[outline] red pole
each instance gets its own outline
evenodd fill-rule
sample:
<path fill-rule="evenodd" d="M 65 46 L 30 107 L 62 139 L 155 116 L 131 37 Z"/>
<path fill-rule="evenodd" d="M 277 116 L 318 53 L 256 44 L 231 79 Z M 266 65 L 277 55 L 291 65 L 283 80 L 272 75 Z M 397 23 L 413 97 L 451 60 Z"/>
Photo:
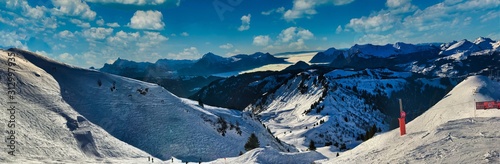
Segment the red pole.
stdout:
<path fill-rule="evenodd" d="M 400 108 L 400 118 L 398 118 L 399 122 L 400 130 L 400 135 L 402 136 L 406 134 L 406 130 L 405 123 L 406 125 L 405 118 L 406 114 L 403 110 L 402 104 L 402 100 L 400 99 L 399 98 Z"/>

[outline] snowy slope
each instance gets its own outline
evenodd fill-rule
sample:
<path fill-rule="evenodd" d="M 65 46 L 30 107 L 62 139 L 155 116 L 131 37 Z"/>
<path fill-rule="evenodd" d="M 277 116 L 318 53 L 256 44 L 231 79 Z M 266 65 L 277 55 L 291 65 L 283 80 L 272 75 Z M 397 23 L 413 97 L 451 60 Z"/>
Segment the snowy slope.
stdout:
<path fill-rule="evenodd" d="M 269 145 L 280 150 L 296 150 L 284 144 L 278 144 L 272 135 L 258 122 L 252 119 L 241 119 L 241 113 L 235 113 L 230 110 L 224 109 L 228 115 L 209 111 L 210 107 L 203 109 L 189 101 L 178 98 L 160 86 L 131 79 L 90 70 L 76 68 L 59 63 L 35 54 L 14 49 L 21 54 L 28 60 L 45 71 L 55 79 L 52 83 L 60 88 L 62 99 L 77 112 L 93 123 L 101 127 L 115 137 L 162 159 L 169 159 L 173 156 L 186 161 L 207 161 L 224 157 L 237 156 L 240 151 L 244 151 L 243 147 L 249 135 L 254 132 L 263 146 Z M 217 129 L 225 126 L 230 127 L 236 126 L 238 123 L 242 131 L 241 135 L 237 134 L 237 129 L 229 128 L 219 131 Z M 220 117 L 225 119 L 225 123 L 217 122 Z"/>
<path fill-rule="evenodd" d="M 497 143 L 500 143 L 500 132 L 498 128 L 500 125 L 500 111 L 495 109 L 491 110 L 476 110 L 476 118 L 474 118 L 474 100 L 480 101 L 500 100 L 500 84 L 489 79 L 483 76 L 473 76 L 468 78 L 455 87 L 449 94 L 429 110 L 406 125 L 407 135 L 400 137 L 398 129 L 379 135 L 363 143 L 352 150 L 343 153 L 337 158 L 332 158 L 329 160 L 317 161 L 327 163 L 429 163 L 498 163 L 500 160 L 500 148 Z"/>
<path fill-rule="evenodd" d="M 290 153 L 280 152 L 270 147 L 260 148 L 254 149 L 246 153 L 241 156 L 237 157 L 223 159 L 219 159 L 209 163 L 216 164 L 225 164 L 229 163 L 238 164 L 259 163 L 266 164 L 264 163 L 275 164 L 300 164 L 311 163 L 311 161 L 326 159 L 324 155 L 314 151 L 302 152 Z"/>
<path fill-rule="evenodd" d="M 14 101 L 16 104 L 9 104 L 10 100 L 5 96 L 0 96 L 0 106 L 7 108 L 12 105 L 17 109 L 13 120 L 9 112 L 0 112 L 0 120 L 1 136 L 5 139 L 10 136 L 5 131 L 9 130 L 14 130 L 17 143 L 15 153 L 15 157 L 7 154 L 6 141 L 4 143 L 0 157 L 0 162 L 14 162 L 25 163 L 29 161 L 38 161 L 44 163 L 51 163 L 56 161 L 64 163 L 78 161 L 95 162 L 116 161 L 137 163 L 132 161 L 142 161 L 150 155 L 136 148 L 113 137 L 100 127 L 88 121 L 65 101 L 62 97 L 58 83 L 50 74 L 29 62 L 21 56 L 16 56 L 15 59 L 16 66 L 10 67 L 15 70 L 14 74 L 17 87 Z M 9 52 L 2 50 L 0 53 L 0 76 L 2 80 L 2 84 L 0 88 L 1 93 L 7 93 L 7 87 L 8 67 L 7 60 Z M 11 119 L 16 122 L 14 128 L 8 127 L 8 123 Z"/>
<path fill-rule="evenodd" d="M 374 95 L 377 94 L 388 96 L 392 93 L 401 89 L 406 83 L 405 78 L 411 75 L 411 73 L 395 72 L 385 69 L 354 71 L 335 70 L 322 75 L 313 69 L 297 75 L 284 84 L 274 92 L 270 92 L 262 99 L 247 107 L 246 110 L 258 113 L 262 120 L 278 138 L 286 142 L 294 145 L 301 150 L 306 150 L 311 140 L 315 141 L 316 147 L 322 147 L 328 144 L 336 145 L 336 150 L 342 144 L 346 144 L 347 147 L 353 147 L 361 142 L 360 134 L 365 134 L 366 130 L 375 125 L 382 130 L 386 130 L 389 128 L 386 121 L 384 123 L 385 115 L 365 98 L 360 96 L 363 92 Z"/>

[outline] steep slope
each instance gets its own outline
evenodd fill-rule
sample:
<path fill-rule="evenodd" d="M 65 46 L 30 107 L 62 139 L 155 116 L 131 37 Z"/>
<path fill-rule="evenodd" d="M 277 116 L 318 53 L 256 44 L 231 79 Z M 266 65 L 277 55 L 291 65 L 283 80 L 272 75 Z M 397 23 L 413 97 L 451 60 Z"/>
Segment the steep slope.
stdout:
<path fill-rule="evenodd" d="M 77 68 L 58 63 L 38 55 L 13 48 L 12 51 L 19 53 L 26 59 L 53 76 L 60 88 L 62 99 L 68 103 L 75 110 L 91 122 L 95 123 L 117 138 L 158 157 L 162 159 L 169 159 L 173 156 L 186 161 L 206 161 L 224 157 L 237 156 L 240 151 L 244 151 L 243 147 L 250 133 L 256 133 L 261 142 L 261 146 L 269 145 L 284 151 L 288 149 L 293 152 L 295 149 L 277 141 L 259 122 L 253 119 L 241 119 L 243 114 L 237 112 L 229 115 L 224 115 L 210 112 L 210 108 L 204 109 L 180 99 L 156 84 L 147 83 L 114 75 L 107 74 L 95 71 Z M 232 113 L 230 109 L 224 113 Z"/>
<path fill-rule="evenodd" d="M 407 111 L 408 115 L 407 119 L 412 120 L 440 100 L 445 94 L 448 88 L 454 86 L 452 80 L 446 78 L 440 79 L 433 79 L 408 72 L 397 72 L 387 69 L 369 69 L 356 71 L 334 70 L 326 73 L 315 69 L 311 69 L 294 76 L 275 90 L 268 92 L 254 103 L 248 106 L 245 110 L 258 114 L 262 120 L 279 139 L 292 144 L 303 150 L 307 149 L 311 140 L 315 143 L 316 147 L 328 147 L 333 145 L 332 150 L 351 148 L 369 138 L 374 133 L 388 130 L 396 127 L 399 106 L 395 100 L 402 98 L 407 100 L 405 105 L 413 108 Z"/>
<path fill-rule="evenodd" d="M 339 56 L 341 55 L 344 56 L 345 51 L 341 50 L 338 50 L 332 47 L 328 49 L 323 52 L 319 52 L 309 61 L 312 63 L 329 63 L 331 62 Z"/>
<path fill-rule="evenodd" d="M 21 55 L 15 54 L 12 57 L 13 52 L 0 50 L 0 65 L 1 63 L 0 75 L 3 83 L 0 88 L 0 92 L 6 94 L 14 90 L 16 94 L 9 94 L 12 98 L 5 96 L 0 96 L 0 105 L 5 108 L 14 109 L 0 113 L 0 127 L 3 133 L 1 134 L 5 141 L 5 148 L 9 143 L 16 142 L 9 148 L 4 150 L 0 156 L 0 161 L 9 163 L 14 162 L 24 163 L 30 161 L 35 161 L 51 163 L 58 161 L 63 163 L 76 161 L 97 162 L 125 162 L 135 163 L 138 161 L 144 161 L 150 155 L 136 148 L 113 137 L 100 127 L 90 122 L 65 101 L 62 95 L 60 87 L 55 79 L 48 73 L 27 60 Z M 8 154 L 10 150 L 15 157 Z M 13 134 L 5 133 L 6 131 L 13 132 Z"/>
<path fill-rule="evenodd" d="M 377 136 L 367 141 L 352 150 L 342 153 L 337 159 L 336 157 L 325 163 L 364 163 L 368 162 L 383 163 L 411 163 L 415 162 L 438 163 L 486 163 L 490 162 L 494 163 L 500 161 L 499 153 L 500 149 L 496 143 L 500 143 L 500 132 L 497 127 L 500 126 L 500 111 L 495 109 L 491 110 L 479 110 L 475 111 L 475 105 L 474 101 L 488 101 L 500 99 L 500 84 L 489 79 L 483 76 L 473 76 L 468 78 L 455 87 L 447 96 L 426 112 L 406 125 L 407 135 L 403 136 L 399 136 L 399 129 L 394 130 Z M 476 118 L 473 117 L 476 112 Z"/>

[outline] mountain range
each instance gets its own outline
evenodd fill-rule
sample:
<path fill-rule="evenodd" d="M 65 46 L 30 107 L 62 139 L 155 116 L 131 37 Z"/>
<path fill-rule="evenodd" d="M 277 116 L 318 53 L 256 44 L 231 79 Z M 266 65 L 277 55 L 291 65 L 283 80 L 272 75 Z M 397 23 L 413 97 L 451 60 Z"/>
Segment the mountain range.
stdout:
<path fill-rule="evenodd" d="M 309 63 L 298 62 L 284 70 L 246 73 L 225 78 L 207 76 L 214 73 L 245 70 L 269 64 L 285 62 L 284 58 L 277 58 L 268 53 L 257 53 L 250 55 L 239 55 L 225 58 L 209 53 L 198 60 L 159 60 L 155 63 L 137 62 L 120 59 L 97 70 L 74 67 L 25 50 L 13 49 L 0 51 L 1 62 L 6 67 L 0 71 L 2 79 L 16 82 L 14 87 L 5 84 L 0 89 L 4 93 L 16 92 L 12 100 L 6 96 L 0 97 L 2 106 L 11 106 L 14 99 L 17 113 L 1 112 L 2 130 L 15 130 L 15 134 L 4 133 L 7 142 L 16 141 L 15 158 L 4 152 L 0 157 L 1 162 L 14 162 L 71 163 L 76 161 L 90 163 L 145 163 L 151 157 L 156 158 L 155 162 L 171 162 L 253 163 L 349 163 L 478 162 L 495 163 L 500 161 L 499 150 L 493 143 L 499 142 L 499 134 L 496 129 L 500 123 L 498 110 L 474 111 L 474 101 L 500 101 L 498 92 L 499 78 L 494 76 L 500 71 L 500 42 L 481 37 L 473 41 L 464 40 L 447 43 L 413 44 L 401 43 L 382 45 L 355 45 L 348 49 L 330 48 L 317 54 Z M 402 99 L 407 121 L 407 135 L 399 136 L 398 122 L 399 112 L 398 99 Z M 250 136 L 257 136 L 259 144 L 254 150 L 246 149 Z M 15 129 L 8 126 L 15 118 Z M 189 99 L 179 97 L 178 92 Z"/>

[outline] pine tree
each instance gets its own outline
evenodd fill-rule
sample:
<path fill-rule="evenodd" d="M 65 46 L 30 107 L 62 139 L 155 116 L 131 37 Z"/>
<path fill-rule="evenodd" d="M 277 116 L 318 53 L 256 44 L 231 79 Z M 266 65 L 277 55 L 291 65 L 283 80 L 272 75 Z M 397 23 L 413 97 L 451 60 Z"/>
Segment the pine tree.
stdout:
<path fill-rule="evenodd" d="M 252 149 L 260 147 L 260 145 L 257 137 L 253 132 L 248 139 L 248 140 L 244 146 L 244 147 L 246 151 L 252 150 Z"/>
<path fill-rule="evenodd" d="M 311 140 L 309 146 L 309 150 L 314 151 L 316 150 L 316 148 L 313 140 Z"/>
<path fill-rule="evenodd" d="M 204 108 L 204 105 L 200 97 L 198 100 L 198 102 L 199 106 L 203 108 Z"/>

